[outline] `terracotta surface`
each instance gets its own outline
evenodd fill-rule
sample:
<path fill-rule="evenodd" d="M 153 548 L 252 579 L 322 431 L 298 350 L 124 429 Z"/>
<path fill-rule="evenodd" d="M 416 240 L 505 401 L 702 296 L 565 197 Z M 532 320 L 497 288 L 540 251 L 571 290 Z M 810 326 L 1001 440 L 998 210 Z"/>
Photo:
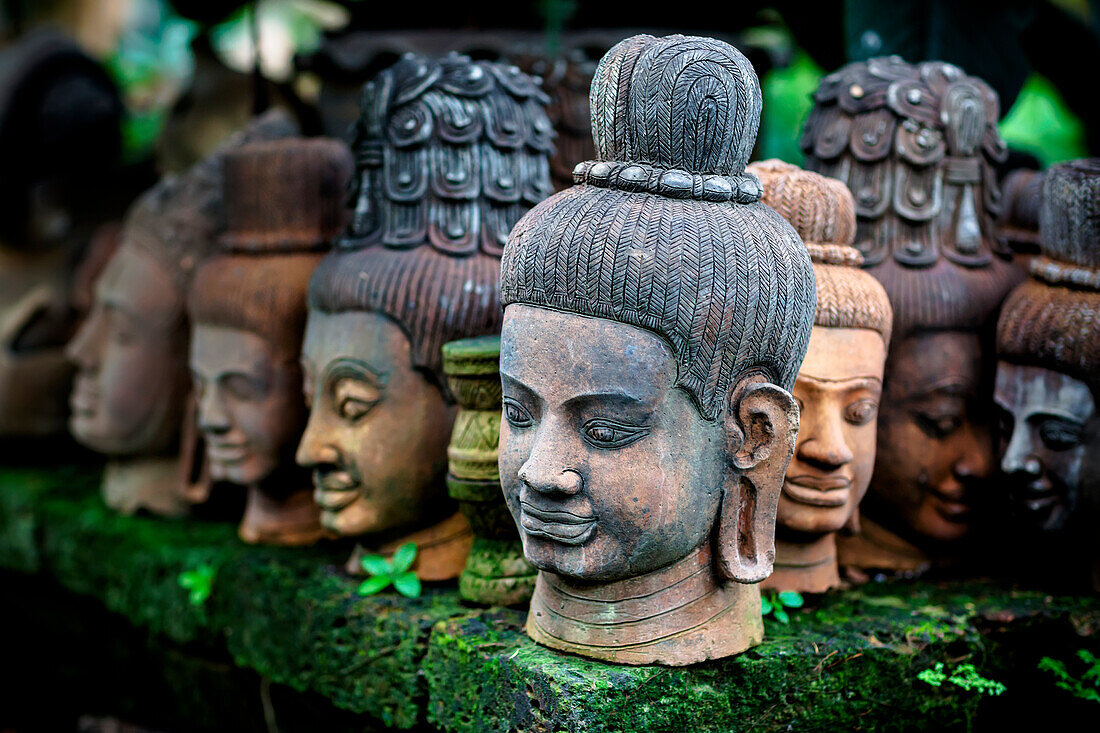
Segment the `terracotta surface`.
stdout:
<path fill-rule="evenodd" d="M 353 150 L 357 166 L 350 188 L 351 222 L 334 251 L 321 262 L 310 284 L 308 320 L 302 358 L 310 417 L 296 456 L 299 464 L 312 470 L 324 527 L 341 535 L 362 537 L 361 544 L 374 547 L 398 545 L 455 514 L 457 507 L 446 492 L 447 449 L 457 409 L 442 367 L 442 344 L 460 338 L 499 332 L 499 256 L 511 225 L 531 206 L 551 191 L 547 161 L 553 133 L 544 111 L 545 98 L 531 78 L 513 68 L 451 54 L 437 61 L 410 54 L 372 79 L 363 89 L 361 114 L 354 128 Z M 433 581 L 459 574 L 473 535 L 454 540 L 446 577 L 431 570 Z M 360 572 L 354 557 L 348 570 Z"/>
<path fill-rule="evenodd" d="M 92 310 L 66 349 L 77 368 L 71 399 L 70 430 L 78 441 L 118 463 L 106 472 L 104 492 L 110 506 L 126 512 L 142 508 L 161 514 L 179 514 L 187 510 L 178 483 L 178 470 L 171 481 L 167 470 L 156 470 L 157 479 L 142 485 L 120 478 L 142 472 L 145 464 L 179 460 L 179 434 L 189 393 L 188 354 L 188 325 L 184 300 L 196 267 L 214 249 L 218 235 L 225 225 L 222 188 L 222 171 L 226 150 L 253 140 L 273 139 L 291 134 L 292 127 L 284 118 L 262 117 L 232 139 L 227 146 L 181 176 L 165 178 L 138 200 L 127 216 L 120 245 L 97 282 Z M 133 472 L 124 464 L 137 461 Z"/>
<path fill-rule="evenodd" d="M 758 584 L 772 570 L 775 513 L 784 474 L 793 452 L 799 412 L 790 393 L 811 329 L 815 288 L 808 255 L 791 226 L 760 201 L 760 182 L 743 170 L 756 135 L 761 99 L 753 68 L 735 48 L 710 38 L 637 36 L 620 42 L 599 63 L 592 86 L 595 160 L 577 165 L 574 186 L 541 203 L 512 229 L 502 264 L 502 299 L 506 307 L 500 344 L 504 414 L 500 442 L 500 474 L 505 497 L 522 538 L 525 556 L 540 570 L 527 631 L 538 642 L 581 655 L 627 663 L 690 664 L 743 651 L 762 639 Z M 706 89 L 705 105 L 691 90 Z"/>
<path fill-rule="evenodd" d="M 312 273 L 331 239 L 340 232 L 344 219 L 341 195 L 351 174 L 352 162 L 348 148 L 338 141 L 294 139 L 243 146 L 228 155 L 225 170 L 228 229 L 221 239 L 222 253 L 207 260 L 196 274 L 189 295 L 189 312 L 193 326 L 190 361 L 197 406 L 197 425 L 203 436 L 209 479 L 247 488 L 247 501 L 239 532 L 243 540 L 273 544 L 307 544 L 321 537 L 320 509 L 311 501 L 312 489 L 308 475 L 293 460 L 307 416 L 303 393 L 300 354 L 306 315 L 306 290 Z"/>
<path fill-rule="evenodd" d="M 1005 148 L 996 127 L 1000 112 L 997 96 L 987 84 L 952 65 L 936 62 L 913 65 L 891 56 L 848 65 L 822 80 L 802 140 L 808 168 L 844 181 L 853 192 L 857 218 L 855 245 L 865 257 L 867 271 L 883 284 L 894 310 L 894 335 L 886 365 L 875 470 L 861 513 L 920 549 L 930 562 L 950 563 L 962 552 L 962 543 L 982 521 L 974 515 L 974 498 L 987 486 L 995 464 L 990 426 L 992 357 L 987 346 L 1000 303 L 1022 276 L 994 226 L 1003 202 L 993 165 L 1004 160 Z M 872 568 L 903 570 L 885 553 Z"/>
<path fill-rule="evenodd" d="M 763 201 L 790 221 L 805 243 L 813 264 L 817 296 L 814 326 L 793 393 L 801 411 L 795 455 L 789 467 L 778 506 L 775 569 L 763 587 L 804 592 L 821 592 L 840 585 L 835 532 L 858 526 L 857 510 L 871 478 L 875 455 L 877 415 L 881 398 L 883 370 L 891 331 L 892 310 L 885 292 L 875 279 L 859 269 L 863 257 L 851 246 L 856 226 L 852 196 L 844 184 L 775 160 L 752 164 L 747 168 L 761 179 L 764 189 Z"/>
<path fill-rule="evenodd" d="M 1034 550 L 1041 563 L 1056 555 L 1060 567 L 1070 575 L 1084 576 L 1091 569 L 1093 586 L 1098 588 L 1096 568 L 1100 553 L 1095 530 L 1100 514 L 1100 334 L 1100 225 L 1095 212 L 1100 193 L 1100 158 L 1053 165 L 1044 175 L 1040 216 L 1039 254 L 1031 261 L 1031 277 L 1007 298 L 997 327 L 998 362 L 994 397 L 998 406 L 1004 495 L 997 498 L 1007 505 L 1024 530 L 1039 540 Z"/>

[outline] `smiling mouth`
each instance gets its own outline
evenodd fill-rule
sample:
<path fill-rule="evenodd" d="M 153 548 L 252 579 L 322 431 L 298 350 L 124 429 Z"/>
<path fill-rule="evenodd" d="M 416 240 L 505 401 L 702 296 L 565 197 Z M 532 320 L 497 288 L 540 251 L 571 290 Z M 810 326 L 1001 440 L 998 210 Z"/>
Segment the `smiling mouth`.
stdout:
<path fill-rule="evenodd" d="M 531 536 L 543 537 L 567 545 L 579 545 L 587 541 L 596 528 L 597 516 L 582 516 L 560 510 L 544 510 L 520 500 L 521 512 L 520 523 L 526 533 Z"/>
<path fill-rule="evenodd" d="M 238 464 L 244 461 L 248 455 L 247 444 L 228 444 L 208 443 L 207 448 L 207 454 L 211 461 L 224 465 L 233 465 Z"/>
<path fill-rule="evenodd" d="M 1029 511 L 1035 513 L 1045 513 L 1061 501 L 1061 496 L 1049 483 L 1042 481 L 1034 481 L 1022 486 L 1016 493 L 1016 501 L 1021 504 Z"/>
<path fill-rule="evenodd" d="M 357 498 L 359 491 L 359 483 L 347 471 L 314 471 L 313 481 L 315 486 L 314 499 L 321 509 L 328 512 L 336 512 L 352 504 Z"/>
<path fill-rule="evenodd" d="M 945 520 L 953 523 L 964 524 L 970 519 L 971 507 L 967 502 L 946 496 L 934 489 L 928 488 L 928 495 L 932 498 L 934 507 L 939 515 Z"/>
<path fill-rule="evenodd" d="M 810 506 L 825 508 L 834 508 L 846 505 L 849 499 L 851 486 L 851 480 L 844 477 L 823 477 L 805 475 L 801 476 L 788 477 L 783 484 L 783 494 L 793 502 Z"/>

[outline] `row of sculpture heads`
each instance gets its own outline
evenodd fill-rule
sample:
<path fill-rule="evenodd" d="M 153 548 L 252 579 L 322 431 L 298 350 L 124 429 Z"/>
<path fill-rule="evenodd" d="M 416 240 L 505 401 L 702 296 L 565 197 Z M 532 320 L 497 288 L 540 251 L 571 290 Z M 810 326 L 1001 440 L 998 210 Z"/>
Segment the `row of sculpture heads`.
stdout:
<path fill-rule="evenodd" d="M 173 513 L 221 480 L 248 487 L 241 537 L 251 541 L 307 542 L 325 533 L 353 536 L 382 551 L 410 538 L 422 548 L 417 572 L 427 580 L 455 577 L 471 544 L 470 529 L 446 495 L 447 445 L 457 408 L 442 367 L 442 345 L 457 338 L 500 333 L 499 481 L 527 560 L 538 568 L 527 631 L 541 643 L 607 660 L 683 664 L 740 652 L 763 638 L 757 584 L 773 573 L 776 586 L 821 591 L 838 583 L 835 533 L 859 524 L 855 510 L 870 483 L 861 532 L 840 552 L 863 566 L 904 569 L 967 532 L 974 484 L 993 470 L 985 334 L 1008 290 L 1022 277 L 988 229 L 999 201 L 991 164 L 1001 153 L 995 96 L 983 83 L 946 64 L 911 66 L 893 58 L 851 65 L 824 81 L 804 137 L 809 165 L 833 174 L 837 181 L 775 161 L 747 165 L 759 122 L 762 95 L 752 66 L 734 47 L 709 38 L 636 36 L 620 43 L 600 61 L 590 91 L 596 160 L 577 165 L 574 186 L 551 197 L 547 161 L 553 137 L 537 82 L 511 67 L 459 58 L 404 58 L 367 85 L 350 155 L 338 142 L 297 140 L 284 120 L 261 119 L 227 147 L 182 176 L 164 180 L 134 205 L 118 252 L 97 285 L 96 306 L 68 350 L 80 368 L 72 398 L 74 436 L 113 457 L 104 486 L 111 505 Z M 1067 358 L 1090 390 L 1095 376 L 1095 293 L 1095 174 L 1087 163 L 1049 173 L 1043 228 L 1064 227 L 1035 268 L 1036 278 L 1013 296 L 1002 321 L 1004 410 L 1045 441 L 1067 425 L 1045 427 L 1021 407 L 1061 392 L 1006 363 L 1055 370 Z M 1023 451 L 1028 507 L 1089 475 L 1081 448 L 1073 476 L 1034 451 L 1023 428 L 1012 433 L 1008 455 Z M 1043 331 L 1029 331 L 1027 287 L 1049 289 Z M 1060 342 L 1044 351 L 1033 344 L 1054 328 Z M 1094 410 L 1079 421 L 1081 446 Z M 1070 308 L 1058 288 L 1083 298 Z"/>

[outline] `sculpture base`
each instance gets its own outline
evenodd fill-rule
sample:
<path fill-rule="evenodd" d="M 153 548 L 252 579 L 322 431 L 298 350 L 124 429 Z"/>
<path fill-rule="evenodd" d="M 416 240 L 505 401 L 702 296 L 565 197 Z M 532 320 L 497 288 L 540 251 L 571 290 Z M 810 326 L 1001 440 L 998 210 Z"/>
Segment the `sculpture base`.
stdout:
<path fill-rule="evenodd" d="M 324 537 L 325 531 L 320 523 L 320 508 L 313 500 L 313 489 L 303 489 L 284 496 L 274 496 L 254 486 L 247 488 L 247 499 L 244 514 L 238 529 L 238 535 L 245 542 L 252 544 L 265 544 L 289 546 L 298 546 L 311 544 Z"/>
<path fill-rule="evenodd" d="M 840 536 L 837 541 L 839 566 L 866 571 L 883 571 L 903 576 L 912 577 L 921 575 L 933 566 L 933 558 L 916 546 L 882 526 L 862 515 L 860 521 L 860 533 L 853 536 Z"/>
<path fill-rule="evenodd" d="M 417 557 L 412 569 L 422 581 L 443 581 L 458 577 L 464 568 L 473 540 L 473 534 L 467 521 L 462 514 L 457 512 L 443 521 L 382 545 L 373 550 L 357 544 L 345 567 L 348 573 L 354 575 L 365 575 L 359 561 L 364 554 L 379 554 L 388 558 L 402 545 L 411 542 L 417 546 Z"/>
<path fill-rule="evenodd" d="M 459 577 L 459 595 L 463 600 L 484 605 L 520 605 L 528 602 L 534 591 L 537 572 L 523 556 L 522 543 L 518 540 L 497 540 L 475 537 L 464 569 Z"/>
<path fill-rule="evenodd" d="M 738 654 L 762 642 L 763 634 L 759 588 L 752 585 L 721 581 L 716 574 L 708 543 L 677 563 L 646 575 L 604 584 L 579 583 L 543 570 L 539 572 L 526 625 L 527 635 L 540 644 L 579 655 L 622 664 L 656 664 L 683 666 Z"/>
<path fill-rule="evenodd" d="M 123 514 L 133 514 L 141 509 L 160 516 L 175 517 L 185 516 L 189 511 L 179 489 L 179 471 L 178 458 L 161 456 L 111 460 L 105 467 L 102 484 L 102 496 L 108 507 Z"/>
<path fill-rule="evenodd" d="M 804 593 L 822 593 L 841 585 L 838 569 L 836 539 L 835 533 L 828 533 L 811 542 L 801 543 L 788 541 L 777 537 L 775 543 L 775 557 L 773 573 L 759 585 L 762 590 L 793 591 Z"/>

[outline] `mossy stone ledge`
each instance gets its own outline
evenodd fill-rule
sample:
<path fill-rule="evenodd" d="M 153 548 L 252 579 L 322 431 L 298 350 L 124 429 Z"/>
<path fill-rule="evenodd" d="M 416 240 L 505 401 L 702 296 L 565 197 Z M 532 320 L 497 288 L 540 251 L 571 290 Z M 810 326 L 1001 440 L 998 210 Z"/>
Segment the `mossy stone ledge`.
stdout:
<path fill-rule="evenodd" d="M 1099 653 L 1100 603 L 1094 596 L 1059 596 L 987 582 L 879 583 L 811 599 L 786 625 L 768 620 L 766 643 L 738 657 L 685 668 L 612 666 L 535 646 L 523 633 L 524 612 L 513 608 L 480 609 L 462 602 L 453 583 L 428 586 L 420 599 L 407 599 L 389 592 L 365 598 L 356 595 L 357 582 L 339 569 L 348 548 L 330 544 L 307 549 L 254 547 L 238 542 L 232 523 L 117 516 L 101 505 L 94 469 L 64 467 L 0 469 L 0 567 L 93 600 L 183 654 L 215 651 L 269 681 L 326 699 L 336 711 L 362 715 L 363 727 L 434 728 L 451 731 L 660 731 L 981 729 L 1069 715 L 1078 706 L 1092 706 L 1059 689 L 1036 665 L 1043 656 L 1068 660 L 1082 647 Z M 982 676 L 1005 684 L 1006 692 L 998 697 L 946 683 L 936 688 L 917 676 L 939 663 L 949 670 L 971 663 Z M 178 581 L 180 573 L 205 565 L 216 569 L 208 599 L 194 606 Z M 4 628 L 3 634 L 47 633 L 48 629 Z M 181 720 L 180 729 L 199 730 L 209 723 Z"/>

